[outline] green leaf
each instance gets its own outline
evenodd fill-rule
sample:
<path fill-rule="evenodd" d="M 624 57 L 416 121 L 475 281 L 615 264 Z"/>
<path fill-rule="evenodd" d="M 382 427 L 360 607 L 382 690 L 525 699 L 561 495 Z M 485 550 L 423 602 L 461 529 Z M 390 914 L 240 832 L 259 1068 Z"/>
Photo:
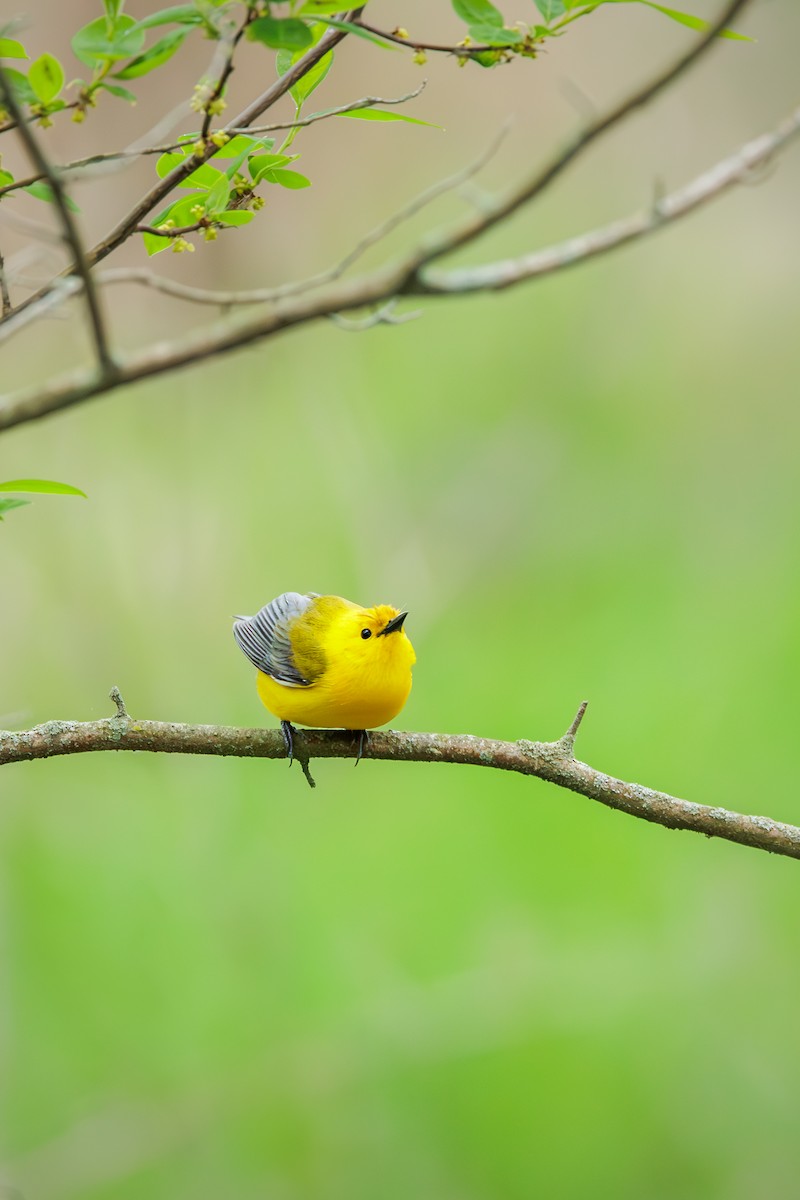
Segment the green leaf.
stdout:
<path fill-rule="evenodd" d="M 58 96 L 65 82 L 65 75 L 59 60 L 49 53 L 44 53 L 30 65 L 28 76 L 28 81 L 41 104 L 46 105 Z"/>
<path fill-rule="evenodd" d="M 75 495 L 87 498 L 83 491 L 73 486 L 49 480 L 33 479 L 18 479 L 0 483 L 0 492 Z"/>
<path fill-rule="evenodd" d="M 3 74 L 6 82 L 12 89 L 17 100 L 25 104 L 31 104 L 36 103 L 36 96 L 25 75 L 13 68 L 3 67 Z"/>
<path fill-rule="evenodd" d="M 20 42 L 10 38 L 0 37 L 0 57 L 28 59 L 28 55 Z"/>
<path fill-rule="evenodd" d="M 266 154 L 251 157 L 248 162 L 248 166 L 255 185 L 260 181 L 266 171 L 281 167 L 295 160 L 298 156 L 289 156 L 277 154 Z"/>
<path fill-rule="evenodd" d="M 305 101 L 324 80 L 333 63 L 333 51 L 329 51 L 292 86 L 290 93 L 295 102 L 297 115 L 299 115 Z M 276 67 L 278 75 L 282 77 L 303 55 L 303 51 L 292 52 L 285 50 L 279 50 L 276 56 Z M 316 45 L 326 31 L 327 25 L 319 21 L 311 28 L 312 42 Z M 299 131 L 295 129 L 289 132 L 284 144 L 284 148 L 289 146 Z"/>
<path fill-rule="evenodd" d="M 404 114 L 369 108 L 364 108 L 335 115 L 361 120 L 387 122 L 397 121 L 442 129 L 442 126 L 415 118 L 410 117 Z"/>
<path fill-rule="evenodd" d="M 303 104 L 323 81 L 331 67 L 335 58 L 332 50 L 323 56 L 309 71 L 304 74 L 290 90 L 292 96 L 299 111 Z"/>
<path fill-rule="evenodd" d="M 496 46 L 507 46 L 522 42 L 522 36 L 519 31 L 491 25 L 481 24 L 469 26 L 470 37 L 476 42 Z"/>
<path fill-rule="evenodd" d="M 14 176 L 9 172 L 3 169 L 0 169 L 0 187 L 4 187 L 14 182 Z"/>
<path fill-rule="evenodd" d="M 149 222 L 153 227 L 157 227 L 172 219 L 178 227 L 196 223 L 190 209 L 199 204 L 205 206 L 207 202 L 207 193 L 194 192 L 193 194 L 172 203 Z M 143 242 L 149 257 L 170 248 L 172 242 L 171 238 L 148 233 L 142 233 Z"/>
<path fill-rule="evenodd" d="M 178 184 L 180 188 L 185 189 L 200 188 L 208 190 L 216 185 L 220 179 L 225 178 L 224 173 L 206 163 L 201 163 L 193 172 Z"/>
<path fill-rule="evenodd" d="M 371 42 L 385 50 L 400 50 L 399 46 L 392 42 L 388 42 L 379 36 L 367 30 L 355 23 L 320 15 L 318 19 L 321 23 L 353 34 Z"/>
<path fill-rule="evenodd" d="M 302 15 L 318 16 L 324 14 L 335 14 L 343 9 L 343 5 L 337 0 L 307 0 L 300 11 Z"/>
<path fill-rule="evenodd" d="M 209 190 L 206 203 L 206 211 L 208 215 L 214 215 L 219 212 L 223 212 L 227 206 L 230 197 L 231 187 L 231 182 L 225 175 L 221 175 L 220 177 Z"/>
<path fill-rule="evenodd" d="M 252 22 L 247 29 L 247 38 L 252 41 L 259 41 L 272 48 L 304 51 L 313 44 L 312 34 L 305 22 L 295 18 L 284 18 L 262 17 Z"/>
<path fill-rule="evenodd" d="M 145 32 L 137 27 L 137 22 L 129 15 L 121 14 L 113 19 L 102 17 L 91 22 L 76 33 L 72 39 L 72 49 L 78 59 L 90 66 L 121 60 L 137 54 L 144 48 Z"/>
<path fill-rule="evenodd" d="M 710 21 L 663 6 L 650 0 L 639 0 L 649 7 L 659 12 L 680 24 L 701 32 L 706 31 L 710 26 Z M 718 36 L 732 40 L 753 41 L 753 39 L 729 29 L 722 29 Z"/>
<path fill-rule="evenodd" d="M 45 180 L 39 180 L 22 189 L 36 198 L 50 203 L 54 203 L 54 197 L 50 186 Z M 66 206 L 73 212 L 80 212 L 79 208 L 68 194 L 64 194 Z"/>
<path fill-rule="evenodd" d="M 565 5 L 564 0 L 536 0 L 536 4 L 543 19 L 548 22 L 557 17 L 564 15 L 567 8 L 571 8 L 574 6 L 569 3 Z"/>
<path fill-rule="evenodd" d="M 470 61 L 474 62 L 484 68 L 491 68 L 497 65 L 502 59 L 502 51 L 493 49 L 471 54 Z"/>
<path fill-rule="evenodd" d="M 171 239 L 153 234 L 145 232 L 142 235 L 144 245 L 148 256 L 152 256 L 170 248 L 171 243 Z"/>
<path fill-rule="evenodd" d="M 651 0 L 597 0 L 597 3 L 590 3 L 585 12 L 578 15 L 586 15 L 602 5 L 609 3 L 640 3 L 664 15 L 680 24 L 700 32 L 706 31 L 711 25 L 707 20 L 666 7 Z M 745 35 L 742 35 L 730 29 L 722 29 L 717 36 L 733 40 L 750 41 L 755 40 Z"/>
<path fill-rule="evenodd" d="M 469 25 L 487 25 L 498 28 L 504 27 L 504 18 L 497 8 L 487 0 L 451 0 L 452 6 L 458 16 Z"/>
<path fill-rule="evenodd" d="M 146 74 L 167 62 L 176 52 L 189 32 L 189 29 L 179 29 L 165 35 L 150 48 L 142 54 L 134 58 L 120 71 L 114 73 L 114 79 L 130 79 L 137 78 Z"/>
<path fill-rule="evenodd" d="M 126 101 L 132 104 L 137 104 L 137 99 L 136 95 L 124 87 L 103 82 L 99 86 L 113 95 Z"/>
<path fill-rule="evenodd" d="M 199 25 L 204 23 L 204 18 L 194 4 L 184 4 L 170 7 L 155 13 L 137 22 L 135 28 L 141 30 L 172 23 L 183 25 Z"/>
<path fill-rule="evenodd" d="M 163 178 L 173 170 L 176 166 L 180 165 L 185 161 L 186 155 L 178 151 L 163 153 L 158 159 L 156 163 L 156 170 L 159 178 Z"/>
<path fill-rule="evenodd" d="M 294 190 L 302 189 L 311 186 L 311 181 L 303 175 L 295 171 L 278 168 L 266 171 L 261 178 L 268 183 L 278 184 L 283 187 Z"/>
<path fill-rule="evenodd" d="M 254 213 L 246 210 L 232 210 L 214 214 L 215 221 L 227 226 L 241 226 L 247 224 L 253 219 Z"/>
<path fill-rule="evenodd" d="M 212 156 L 210 161 L 233 158 L 243 153 L 248 153 L 251 149 L 263 144 L 262 140 L 242 135 L 236 135 Z"/>
<path fill-rule="evenodd" d="M 104 5 L 107 16 L 112 19 L 112 20 L 118 16 L 124 6 L 125 0 L 104 0 Z"/>
<path fill-rule="evenodd" d="M 4 499 L 0 498 L 0 520 L 2 520 L 4 513 L 13 509 L 30 504 L 31 502 L 27 500 L 17 499 Z"/>

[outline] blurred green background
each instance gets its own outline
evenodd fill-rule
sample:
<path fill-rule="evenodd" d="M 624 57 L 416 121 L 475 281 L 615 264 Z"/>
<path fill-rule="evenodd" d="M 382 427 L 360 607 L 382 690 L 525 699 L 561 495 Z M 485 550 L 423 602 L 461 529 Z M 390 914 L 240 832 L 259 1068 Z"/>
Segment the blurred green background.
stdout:
<path fill-rule="evenodd" d="M 318 762 L 316 792 L 281 762 L 92 755 L 5 767 L 0 784 L 0 936 L 2 940 L 2 1178 L 30 1200 L 256 1200 L 527 1200 L 530 1196 L 733 1199 L 794 1194 L 799 1167 L 798 878 L 794 862 L 644 824 L 533 780 L 456 767 Z M 591 701 L 577 752 L 595 767 L 694 799 L 800 823 L 795 767 L 800 583 L 798 453 L 798 153 L 762 179 L 658 237 L 520 292 L 427 305 L 417 322 L 355 336 L 325 324 L 2 436 L 0 477 L 40 475 L 83 486 L 91 500 L 39 499 L 0 528 L 3 615 L 0 727 L 110 715 L 109 686 L 118 684 L 134 716 L 249 726 L 267 721 L 229 622 L 289 588 L 402 604 L 418 657 L 413 694 L 398 726 L 509 738 L 557 738 L 584 697 Z M 383 214 L 476 154 L 511 110 L 518 120 L 484 183 L 500 188 L 576 127 L 576 90 L 600 107 L 684 45 L 688 32 L 623 6 L 589 19 L 540 59 L 490 73 L 431 61 L 428 88 L 408 112 L 446 125 L 446 132 L 341 122 L 297 141 L 314 188 L 277 197 L 251 232 L 156 263 L 175 277 L 223 287 L 276 283 L 331 263 Z M 758 43 L 719 45 L 695 75 L 599 148 L 535 209 L 468 256 L 471 261 L 543 244 L 647 203 L 657 177 L 674 187 L 781 117 L 794 102 L 800 13 L 794 4 L 757 3 L 740 24 Z M 140 134 L 198 78 L 210 49 L 201 43 L 171 80 L 155 77 L 138 110 L 98 110 L 96 128 L 49 131 L 64 156 Z M 405 92 L 421 78 L 408 59 L 363 45 L 344 48 L 319 100 Z M 85 359 L 78 309 L 67 323 L 47 322 L 4 351 L 4 385 L 18 385 Z M 120 344 L 179 334 L 199 317 L 172 301 L 118 289 L 108 295 Z M 149 164 L 77 191 L 88 237 L 102 234 L 153 176 Z M 98 5 L 71 2 L 55 15 L 42 0 L 30 10 L 32 50 L 58 49 Z M 247 46 L 233 83 L 244 100 L 269 79 L 263 48 Z M 447 37 L 457 28 L 447 10 L 403 5 L 403 24 Z M 397 237 L 396 246 L 462 208 L 454 196 Z M 376 2 L 375 23 L 397 24 L 398 7 Z"/>

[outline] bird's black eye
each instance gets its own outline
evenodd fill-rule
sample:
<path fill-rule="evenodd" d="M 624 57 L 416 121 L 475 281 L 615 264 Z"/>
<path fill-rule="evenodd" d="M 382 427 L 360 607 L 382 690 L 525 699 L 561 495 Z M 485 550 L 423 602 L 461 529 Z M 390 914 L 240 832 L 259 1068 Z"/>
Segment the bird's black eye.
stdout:
<path fill-rule="evenodd" d="M 361 635 L 362 639 L 369 639 L 372 635 L 371 629 L 365 628 L 361 630 Z"/>

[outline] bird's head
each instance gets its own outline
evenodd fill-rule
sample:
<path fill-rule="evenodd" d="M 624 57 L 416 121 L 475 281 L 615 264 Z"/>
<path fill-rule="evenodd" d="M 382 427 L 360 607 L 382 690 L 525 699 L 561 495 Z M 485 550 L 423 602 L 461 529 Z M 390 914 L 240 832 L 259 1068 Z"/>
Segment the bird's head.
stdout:
<path fill-rule="evenodd" d="M 407 613 L 389 605 L 380 605 L 367 609 L 358 608 L 347 614 L 347 637 L 351 644 L 349 648 L 351 654 L 361 660 L 365 665 L 384 666 L 411 666 L 416 660 L 413 648 L 403 628 Z"/>

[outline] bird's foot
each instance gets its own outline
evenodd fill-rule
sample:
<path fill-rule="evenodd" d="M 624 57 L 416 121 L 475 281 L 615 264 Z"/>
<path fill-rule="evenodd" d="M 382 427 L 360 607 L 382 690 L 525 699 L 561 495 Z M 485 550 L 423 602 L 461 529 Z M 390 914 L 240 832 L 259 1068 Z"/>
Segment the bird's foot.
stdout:
<path fill-rule="evenodd" d="M 281 728 L 282 732 L 290 767 L 294 757 L 294 745 L 293 736 L 295 731 L 292 725 L 289 721 L 281 720 Z"/>
<path fill-rule="evenodd" d="M 350 731 L 355 735 L 357 735 L 359 740 L 358 745 L 358 750 L 355 763 L 355 767 L 362 759 L 365 748 L 369 748 L 370 742 L 370 735 L 368 731 L 363 729 Z"/>

